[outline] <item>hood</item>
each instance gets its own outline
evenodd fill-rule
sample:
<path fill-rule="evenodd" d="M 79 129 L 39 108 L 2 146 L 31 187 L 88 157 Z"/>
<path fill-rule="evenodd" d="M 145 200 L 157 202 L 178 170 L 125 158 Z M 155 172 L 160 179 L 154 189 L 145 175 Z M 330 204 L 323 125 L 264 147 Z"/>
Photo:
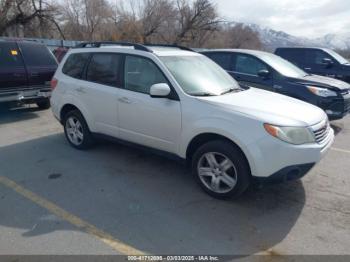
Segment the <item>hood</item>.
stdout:
<path fill-rule="evenodd" d="M 239 112 L 243 114 L 248 115 L 253 118 L 258 119 L 266 123 L 284 126 L 308 126 L 316 124 L 322 121 L 327 117 L 323 110 L 311 104 L 290 97 L 259 89 L 251 88 L 244 91 L 219 96 L 203 97 L 198 97 L 199 100 L 212 104 L 212 105 L 221 107 L 231 111 Z"/>
<path fill-rule="evenodd" d="M 343 81 L 335 79 L 330 77 L 326 77 L 317 75 L 308 75 L 304 77 L 299 79 L 294 79 L 294 81 L 304 85 L 313 85 L 319 87 L 323 87 L 331 89 L 336 91 L 339 90 L 343 90 L 350 89 L 350 85 L 347 83 Z"/>

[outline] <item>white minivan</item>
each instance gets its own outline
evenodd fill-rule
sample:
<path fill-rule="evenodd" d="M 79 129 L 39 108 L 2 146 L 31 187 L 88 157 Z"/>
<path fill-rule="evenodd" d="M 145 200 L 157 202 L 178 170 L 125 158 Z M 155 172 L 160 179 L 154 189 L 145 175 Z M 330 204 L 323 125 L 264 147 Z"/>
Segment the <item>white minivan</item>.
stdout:
<path fill-rule="evenodd" d="M 206 192 L 215 197 L 236 197 L 246 190 L 253 179 L 285 181 L 302 177 L 323 157 L 333 143 L 334 133 L 324 112 L 316 106 L 285 96 L 270 92 L 253 88 L 243 88 L 218 65 L 205 56 L 179 47 L 147 46 L 137 44 L 96 42 L 98 43 L 85 43 L 69 52 L 62 61 L 51 82 L 53 91 L 51 101 L 53 113 L 63 126 L 68 142 L 77 149 L 86 149 L 92 145 L 95 135 L 100 134 L 170 153 L 187 160 L 197 181 Z"/>

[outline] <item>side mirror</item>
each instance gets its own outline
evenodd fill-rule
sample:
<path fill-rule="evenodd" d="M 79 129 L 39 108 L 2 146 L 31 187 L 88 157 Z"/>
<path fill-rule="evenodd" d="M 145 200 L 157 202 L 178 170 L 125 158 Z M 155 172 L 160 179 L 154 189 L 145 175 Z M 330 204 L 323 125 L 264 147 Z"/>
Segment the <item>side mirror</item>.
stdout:
<path fill-rule="evenodd" d="M 258 76 L 264 79 L 268 79 L 270 76 L 270 72 L 268 70 L 264 69 L 263 69 L 259 71 L 258 72 Z"/>
<path fill-rule="evenodd" d="M 327 67 L 331 67 L 333 65 L 333 61 L 329 58 L 323 58 L 322 60 L 322 64 L 323 64 Z"/>
<path fill-rule="evenodd" d="M 168 96 L 170 94 L 171 90 L 168 84 L 166 83 L 159 83 L 151 86 L 150 91 L 150 96 L 154 98 L 164 98 Z"/>

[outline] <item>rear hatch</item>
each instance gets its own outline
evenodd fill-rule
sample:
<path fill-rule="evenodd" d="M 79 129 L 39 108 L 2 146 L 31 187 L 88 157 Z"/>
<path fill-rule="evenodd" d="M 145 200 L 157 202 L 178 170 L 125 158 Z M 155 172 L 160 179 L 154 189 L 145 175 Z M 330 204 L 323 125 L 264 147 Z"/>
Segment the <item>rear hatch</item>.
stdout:
<path fill-rule="evenodd" d="M 11 90 L 23 89 L 27 87 L 27 75 L 26 71 L 21 54 L 16 43 L 12 41 L 0 41 L 0 93 L 7 93 L 13 91 Z"/>
<path fill-rule="evenodd" d="M 56 70 L 58 65 L 57 61 L 54 56 L 49 49 L 45 46 L 37 43 L 25 42 L 17 42 L 23 56 L 24 61 L 28 75 L 28 88 L 35 88 L 39 87 L 42 88 L 49 88 L 49 83 Z"/>

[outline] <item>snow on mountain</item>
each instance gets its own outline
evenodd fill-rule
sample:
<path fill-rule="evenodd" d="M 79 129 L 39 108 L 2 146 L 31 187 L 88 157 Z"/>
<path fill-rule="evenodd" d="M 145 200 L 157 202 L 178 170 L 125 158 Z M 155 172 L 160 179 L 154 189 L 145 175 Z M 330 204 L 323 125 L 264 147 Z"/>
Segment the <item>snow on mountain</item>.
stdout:
<path fill-rule="evenodd" d="M 260 26 L 256 24 L 244 24 L 249 27 L 254 31 L 258 33 L 262 42 L 268 50 L 272 51 L 279 47 L 289 47 L 304 46 L 321 47 L 325 47 L 333 49 L 350 49 L 350 32 L 347 34 L 328 34 L 323 37 L 312 39 L 304 37 L 299 37 L 291 35 L 282 31 L 277 31 L 270 28 Z"/>
<path fill-rule="evenodd" d="M 337 49 L 350 49 L 350 32 L 346 34 L 328 34 L 321 38 L 317 38 L 316 40 L 321 42 L 322 43 L 326 46 L 331 46 L 336 48 Z"/>

